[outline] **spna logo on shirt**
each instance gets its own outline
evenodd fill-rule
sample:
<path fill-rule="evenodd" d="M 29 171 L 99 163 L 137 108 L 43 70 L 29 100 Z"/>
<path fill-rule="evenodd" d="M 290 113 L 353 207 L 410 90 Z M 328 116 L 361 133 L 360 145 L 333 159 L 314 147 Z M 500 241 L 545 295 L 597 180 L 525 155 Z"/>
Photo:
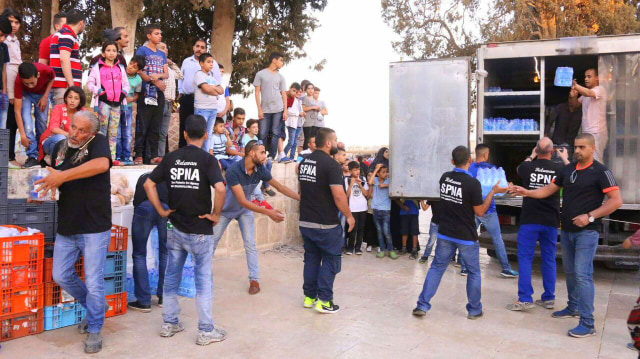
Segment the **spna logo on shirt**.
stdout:
<path fill-rule="evenodd" d="M 174 167 L 170 169 L 171 179 L 175 181 L 198 181 L 198 183 L 200 179 L 199 174 L 199 168 L 190 168 Z M 176 166 L 188 166 L 197 167 L 197 162 L 188 162 L 178 159 L 175 163 Z"/>
<path fill-rule="evenodd" d="M 302 163 L 299 168 L 300 175 L 316 176 L 316 166 L 317 165 L 313 164 Z"/>
<path fill-rule="evenodd" d="M 441 193 L 444 195 L 453 196 L 458 198 L 462 198 L 461 183 L 457 181 L 455 181 L 447 177 L 445 180 L 446 183 L 442 183 L 441 188 Z"/>
<path fill-rule="evenodd" d="M 542 168 L 536 168 L 535 171 L 530 174 L 530 180 L 531 184 L 549 184 L 555 179 L 556 175 L 555 176 L 555 171 Z"/>

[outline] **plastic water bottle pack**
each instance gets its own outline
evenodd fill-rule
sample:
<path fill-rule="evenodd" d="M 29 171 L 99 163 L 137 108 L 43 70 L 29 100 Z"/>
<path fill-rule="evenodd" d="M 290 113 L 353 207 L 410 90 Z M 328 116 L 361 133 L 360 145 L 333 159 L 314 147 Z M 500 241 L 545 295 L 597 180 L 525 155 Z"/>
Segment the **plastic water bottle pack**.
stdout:
<path fill-rule="evenodd" d="M 554 85 L 560 87 L 571 87 L 573 83 L 573 79 L 574 69 L 571 67 L 557 67 L 554 80 Z"/>
<path fill-rule="evenodd" d="M 481 168 L 478 170 L 477 177 L 481 184 L 483 199 L 487 196 L 495 184 L 499 182 L 499 187 L 507 187 L 508 183 L 504 169 L 501 167 L 496 167 L 492 168 Z M 502 196 L 505 194 L 497 194 L 495 196 Z"/>

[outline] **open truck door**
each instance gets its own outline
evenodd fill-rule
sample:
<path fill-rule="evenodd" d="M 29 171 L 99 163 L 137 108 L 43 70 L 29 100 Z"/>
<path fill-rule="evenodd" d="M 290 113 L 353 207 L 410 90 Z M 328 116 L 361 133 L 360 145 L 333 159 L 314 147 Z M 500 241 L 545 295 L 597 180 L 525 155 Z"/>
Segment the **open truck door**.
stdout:
<path fill-rule="evenodd" d="M 451 152 L 458 145 L 469 146 L 470 100 L 470 57 L 391 63 L 389 75 L 390 89 L 390 196 L 410 198 L 439 198 L 439 179 L 443 173 L 452 169 Z"/>

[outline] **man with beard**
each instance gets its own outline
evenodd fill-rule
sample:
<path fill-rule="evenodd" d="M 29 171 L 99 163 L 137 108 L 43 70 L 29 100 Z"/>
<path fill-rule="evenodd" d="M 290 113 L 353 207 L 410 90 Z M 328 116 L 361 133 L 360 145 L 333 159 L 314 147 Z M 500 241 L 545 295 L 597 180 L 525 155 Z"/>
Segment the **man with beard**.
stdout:
<path fill-rule="evenodd" d="M 55 242 L 52 273 L 54 281 L 86 308 L 87 316 L 78 326 L 79 334 L 90 333 L 84 342 L 85 353 L 98 353 L 102 347 L 102 339 L 100 332 L 104 322 L 105 315 L 104 264 L 110 239 L 111 224 L 110 177 L 111 157 L 107 138 L 98 132 L 100 122 L 94 113 L 87 111 L 79 111 L 72 118 L 68 139 L 57 144 L 51 158 L 55 168 L 49 168 L 50 175 L 34 183 L 40 185 L 41 195 L 47 195 L 50 191 L 52 198 L 59 189 L 57 233 Z M 85 283 L 75 273 L 74 265 L 79 255 L 84 256 Z"/>
<path fill-rule="evenodd" d="M 51 40 L 49 65 L 55 71 L 55 77 L 53 87 L 53 97 L 54 105 L 62 104 L 64 101 L 64 94 L 67 88 L 73 86 L 82 86 L 82 66 L 80 58 L 78 37 L 85 30 L 85 15 L 80 11 L 75 9 L 66 13 L 67 21 L 58 32 L 54 34 Z"/>
<path fill-rule="evenodd" d="M 226 200 L 218 223 L 214 228 L 214 252 L 229 223 L 234 219 L 238 221 L 244 244 L 250 281 L 249 294 L 256 294 L 260 291 L 259 278 L 258 259 L 255 238 L 254 217 L 253 212 L 262 213 L 277 223 L 284 221 L 284 216 L 278 209 L 268 209 L 249 200 L 252 194 L 261 181 L 267 183 L 286 196 L 299 201 L 301 197 L 292 190 L 273 179 L 270 173 L 264 165 L 267 160 L 265 146 L 257 141 L 250 141 L 245 147 L 243 160 L 236 162 L 226 170 Z"/>

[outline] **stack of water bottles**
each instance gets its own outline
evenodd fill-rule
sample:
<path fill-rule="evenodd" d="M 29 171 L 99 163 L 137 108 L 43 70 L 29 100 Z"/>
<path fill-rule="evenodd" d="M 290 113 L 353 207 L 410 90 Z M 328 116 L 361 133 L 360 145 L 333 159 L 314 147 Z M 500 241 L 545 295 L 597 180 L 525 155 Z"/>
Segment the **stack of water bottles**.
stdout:
<path fill-rule="evenodd" d="M 508 185 L 505 172 L 502 167 L 495 167 L 491 168 L 480 168 L 477 173 L 477 179 L 480 181 L 482 189 L 482 195 L 484 199 L 487 196 L 495 184 L 499 182 L 499 187 L 507 187 Z M 501 194 L 496 194 L 496 196 L 502 196 L 505 194 L 499 193 Z"/>
<path fill-rule="evenodd" d="M 514 89 L 506 88 L 502 88 L 498 86 L 494 87 L 488 87 L 487 92 L 512 92 L 513 90 Z"/>
<path fill-rule="evenodd" d="M 484 118 L 483 124 L 484 132 L 512 131 L 527 132 L 525 131 L 534 132 L 539 131 L 539 125 L 537 121 L 533 119 L 507 119 L 503 117 L 498 117 L 494 118 Z"/>
<path fill-rule="evenodd" d="M 557 67 L 554 80 L 554 85 L 560 87 L 571 87 L 573 83 L 573 77 L 574 71 L 572 67 Z"/>

